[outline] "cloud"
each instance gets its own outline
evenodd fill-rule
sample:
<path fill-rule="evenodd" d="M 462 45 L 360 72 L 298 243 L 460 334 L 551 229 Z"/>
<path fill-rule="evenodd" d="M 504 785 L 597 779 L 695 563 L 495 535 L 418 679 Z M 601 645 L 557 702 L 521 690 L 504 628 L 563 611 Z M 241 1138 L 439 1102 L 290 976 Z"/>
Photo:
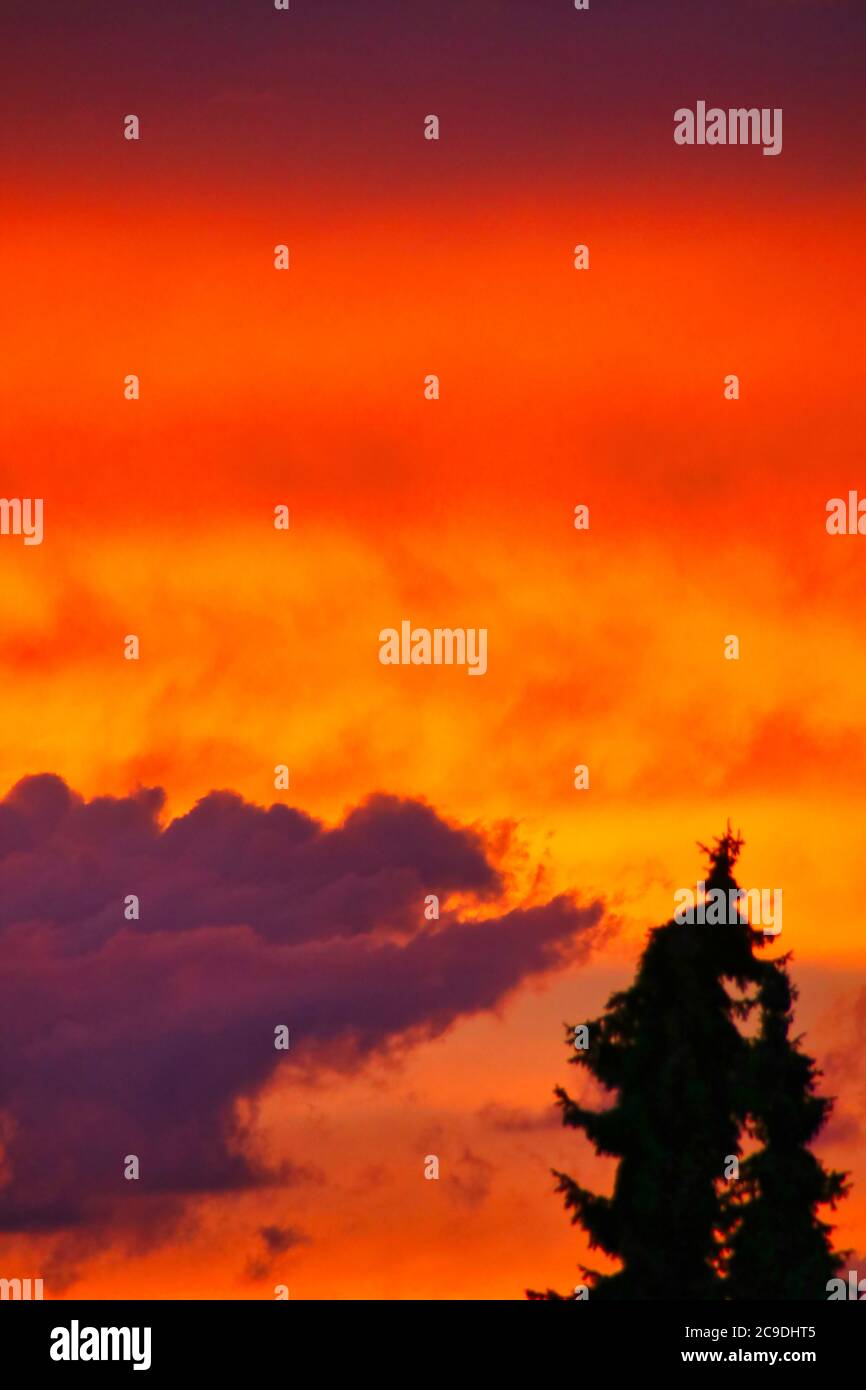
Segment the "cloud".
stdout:
<path fill-rule="evenodd" d="M 860 1043 L 866 1023 L 866 989 L 859 987 L 836 998 L 819 1025 L 818 1035 L 822 1042 L 819 1054 L 825 1093 L 835 1096 L 834 1108 L 818 1139 L 821 1145 L 849 1146 L 854 1154 L 858 1153 L 866 1116 L 866 1073 Z"/>
<path fill-rule="evenodd" d="M 448 1191 L 455 1196 L 460 1203 L 470 1208 L 475 1208 L 483 1204 L 490 1192 L 495 1167 L 486 1160 L 473 1153 L 466 1146 L 462 1156 L 454 1166 L 449 1176 L 450 1180 Z"/>
<path fill-rule="evenodd" d="M 274 1255 L 283 1253 L 294 1246 L 308 1242 L 308 1237 L 290 1227 L 285 1228 L 273 1225 L 260 1228 L 259 1233 L 269 1254 Z"/>
<path fill-rule="evenodd" d="M 167 1210 L 195 1194 L 240 1191 L 266 1183 L 298 1184 L 310 1176 L 287 1159 L 265 1170 L 248 1155 L 249 1105 L 281 1068 L 302 1068 L 306 1080 L 328 1065 L 357 1068 L 376 1055 L 441 1034 L 462 1018 L 495 1008 L 525 981 L 587 955 L 603 919 L 601 903 L 581 905 L 570 894 L 528 907 L 505 907 L 505 886 L 479 831 L 449 824 L 424 803 L 374 794 L 331 828 L 288 806 L 256 807 L 232 792 L 212 791 L 186 814 L 162 826 L 163 791 L 144 788 L 127 797 L 84 800 L 56 776 L 24 778 L 0 803 L 0 1045 L 4 1062 L 0 1105 L 0 1232 L 83 1232 L 102 1221 L 136 1228 L 144 1198 Z M 424 897 L 438 893 L 444 906 L 439 922 L 424 920 Z M 123 900 L 132 893 L 140 897 L 140 921 L 126 921 Z M 140 1180 L 124 1179 L 124 1160 L 134 1153 L 140 1161 Z M 274 1050 L 276 1026 L 290 1028 L 290 1051 Z M 459 898 L 461 913 L 447 910 L 451 893 Z"/>
<path fill-rule="evenodd" d="M 258 1234 L 264 1247 L 263 1254 L 251 1257 L 246 1266 L 246 1274 L 249 1279 L 257 1282 L 265 1278 L 271 1271 L 277 1257 L 296 1247 L 310 1244 L 310 1237 L 292 1227 L 281 1227 L 275 1224 L 259 1228 Z"/>
<path fill-rule="evenodd" d="M 560 1130 L 562 1126 L 561 1111 L 552 1103 L 542 1110 L 537 1111 L 524 1108 L 509 1107 L 491 1101 L 478 1111 L 478 1115 L 485 1125 L 494 1130 L 505 1133 L 522 1133 L 543 1130 Z"/>

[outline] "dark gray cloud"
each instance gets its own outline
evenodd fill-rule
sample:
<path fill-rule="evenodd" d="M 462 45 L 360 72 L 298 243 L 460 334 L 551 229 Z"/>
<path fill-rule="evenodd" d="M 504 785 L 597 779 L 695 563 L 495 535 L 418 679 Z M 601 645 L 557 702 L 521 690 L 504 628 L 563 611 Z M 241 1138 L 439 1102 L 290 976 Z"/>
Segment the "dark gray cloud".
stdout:
<path fill-rule="evenodd" d="M 184 816 L 162 826 L 163 791 L 145 788 L 126 798 L 82 799 L 55 776 L 22 780 L 0 804 L 0 1131 L 6 1179 L 0 1186 L 0 1231 L 52 1232 L 82 1228 L 143 1198 L 168 1203 L 196 1193 L 235 1191 L 278 1180 L 288 1186 L 309 1176 L 288 1162 L 264 1173 L 247 1157 L 236 1101 L 256 1096 L 280 1067 L 301 1067 L 308 1081 L 324 1063 L 358 1067 L 374 1055 L 440 1034 L 461 1018 L 495 1007 L 523 982 L 588 952 L 603 909 L 565 896 L 474 921 L 444 911 L 439 922 L 424 921 L 424 897 L 456 892 L 493 915 L 504 886 L 478 831 L 449 825 L 428 805 L 375 794 L 332 829 L 284 805 L 263 809 L 228 791 L 211 792 Z M 134 892 L 142 900 L 140 921 L 124 920 L 123 899 Z M 140 1181 L 124 1180 L 123 1159 L 132 1153 L 141 1161 Z M 290 1052 L 274 1050 L 274 1028 L 290 1028 Z"/>
<path fill-rule="evenodd" d="M 490 1102 L 478 1111 L 478 1115 L 485 1125 L 494 1130 L 505 1133 L 523 1133 L 541 1130 L 562 1129 L 562 1115 L 558 1107 L 553 1103 L 541 1110 L 531 1110 L 524 1108 L 508 1107 L 495 1102 Z"/>

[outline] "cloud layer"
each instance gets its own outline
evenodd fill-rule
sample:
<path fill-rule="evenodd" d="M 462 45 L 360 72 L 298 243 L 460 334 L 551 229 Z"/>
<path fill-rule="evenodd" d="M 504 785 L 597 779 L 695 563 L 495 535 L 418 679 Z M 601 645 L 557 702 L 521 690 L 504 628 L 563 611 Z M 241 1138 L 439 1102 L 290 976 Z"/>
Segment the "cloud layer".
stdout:
<path fill-rule="evenodd" d="M 188 813 L 162 826 L 163 791 L 147 788 L 125 798 L 81 799 L 57 776 L 24 778 L 0 803 L 0 1043 L 3 1061 L 0 1095 L 0 1231 L 54 1233 L 87 1227 L 146 1193 L 170 1210 L 188 1194 L 232 1191 L 301 1176 L 287 1160 L 278 1172 L 258 1170 L 246 1152 L 237 1102 L 257 1095 L 280 1067 L 302 1066 L 307 1077 L 326 1063 L 358 1066 L 375 1053 L 442 1033 L 459 1018 L 493 1008 L 522 982 L 587 953 L 604 914 L 600 902 L 581 907 L 571 895 L 496 913 L 506 888 L 478 831 L 449 825 L 427 804 L 374 794 L 332 829 L 285 805 L 262 809 L 227 791 L 212 791 Z M 424 899 L 430 893 L 484 909 L 483 921 L 443 909 L 440 921 L 424 920 Z M 139 1182 L 123 1179 L 124 1158 L 134 1153 L 141 1163 Z M 140 920 L 126 921 L 123 903 L 130 893 L 140 898 Z M 290 1029 L 290 1051 L 274 1050 L 276 1026 Z"/>

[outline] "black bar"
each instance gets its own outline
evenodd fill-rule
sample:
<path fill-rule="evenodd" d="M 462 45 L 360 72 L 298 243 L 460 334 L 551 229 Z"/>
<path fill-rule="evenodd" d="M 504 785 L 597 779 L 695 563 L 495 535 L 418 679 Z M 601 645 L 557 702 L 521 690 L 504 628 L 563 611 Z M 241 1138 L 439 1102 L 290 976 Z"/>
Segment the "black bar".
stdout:
<path fill-rule="evenodd" d="M 142 1383 L 189 1373 L 198 1387 L 225 1382 L 232 1375 L 252 1384 L 263 1371 L 282 1372 L 280 1385 L 309 1384 L 311 1376 L 381 1376 L 411 1386 L 441 1369 L 444 1387 L 463 1371 L 484 1371 L 486 1385 L 499 1376 L 513 1376 L 525 1357 L 533 1386 L 561 1367 L 571 1384 L 586 1383 L 592 1366 L 640 1372 L 646 1378 L 681 1367 L 701 1374 L 706 1366 L 807 1370 L 823 1385 L 836 1371 L 850 1374 L 859 1364 L 866 1327 L 866 1313 L 842 1302 L 741 1304 L 578 1301 L 573 1304 L 503 1303 L 338 1302 L 62 1301 L 0 1303 L 0 1363 L 7 1374 L 14 1365 L 16 1378 L 48 1373 L 54 1384 L 72 1377 L 131 1376 Z M 78 1352 L 79 1360 L 52 1360 L 51 1349 Z M 107 1359 L 82 1359 L 93 1347 Z M 127 1360 L 109 1359 L 115 1350 Z"/>

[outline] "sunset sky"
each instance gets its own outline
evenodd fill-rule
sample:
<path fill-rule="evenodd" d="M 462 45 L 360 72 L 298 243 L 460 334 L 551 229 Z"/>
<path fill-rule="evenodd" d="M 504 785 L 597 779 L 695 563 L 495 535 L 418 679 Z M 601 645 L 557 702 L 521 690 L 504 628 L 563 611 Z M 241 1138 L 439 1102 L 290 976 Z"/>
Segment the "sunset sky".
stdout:
<path fill-rule="evenodd" d="M 866 1257 L 866 945 L 862 885 L 866 759 L 866 537 L 827 535 L 826 502 L 865 487 L 863 0 L 593 0 L 585 13 L 564 0 L 294 0 L 286 13 L 264 0 L 5 2 L 0 27 L 0 495 L 44 499 L 44 543 L 0 535 L 0 1034 L 0 1274 L 45 1275 L 46 1297 L 267 1298 L 283 1283 L 293 1298 L 521 1298 L 526 1286 L 569 1288 L 590 1256 L 555 1195 L 551 1167 L 604 1187 L 613 1171 L 558 1120 L 553 1085 L 577 1086 L 562 1027 L 594 1017 L 631 976 L 648 929 L 672 916 L 674 891 L 701 876 L 699 848 L 731 822 L 745 834 L 740 883 L 784 890 L 784 930 L 768 954 L 793 951 L 799 1026 L 838 1104 L 817 1152 L 855 1178 L 835 1240 Z M 697 103 L 784 109 L 784 152 L 674 145 L 674 110 Z M 379 631 L 412 624 L 488 629 L 488 671 L 381 665 Z M 141 895 L 141 921 L 123 921 L 124 895 Z M 125 1154 L 141 1155 L 141 1181 L 123 1181 Z M 426 894 L 442 895 L 442 920 L 424 921 Z M 291 1028 L 290 1053 L 274 1053 L 273 1028 Z M 574 790 L 574 765 L 589 765 L 590 790 Z M 140 141 L 122 138 L 127 114 L 140 116 Z M 574 245 L 590 247 L 590 270 L 574 270 Z M 140 661 L 124 660 L 126 635 L 140 637 Z M 141 400 L 123 398 L 129 373 L 140 376 Z M 740 661 L 723 659 L 727 635 L 739 636 Z M 423 1179 L 428 1154 L 439 1156 L 440 1181 Z M 290 246 L 290 270 L 273 268 L 279 243 Z M 428 374 L 440 376 L 441 399 L 424 399 Z M 728 374 L 740 376 L 741 399 L 724 399 Z M 579 503 L 591 508 L 588 532 L 572 524 Z M 278 504 L 290 507 L 290 530 L 273 528 Z"/>

